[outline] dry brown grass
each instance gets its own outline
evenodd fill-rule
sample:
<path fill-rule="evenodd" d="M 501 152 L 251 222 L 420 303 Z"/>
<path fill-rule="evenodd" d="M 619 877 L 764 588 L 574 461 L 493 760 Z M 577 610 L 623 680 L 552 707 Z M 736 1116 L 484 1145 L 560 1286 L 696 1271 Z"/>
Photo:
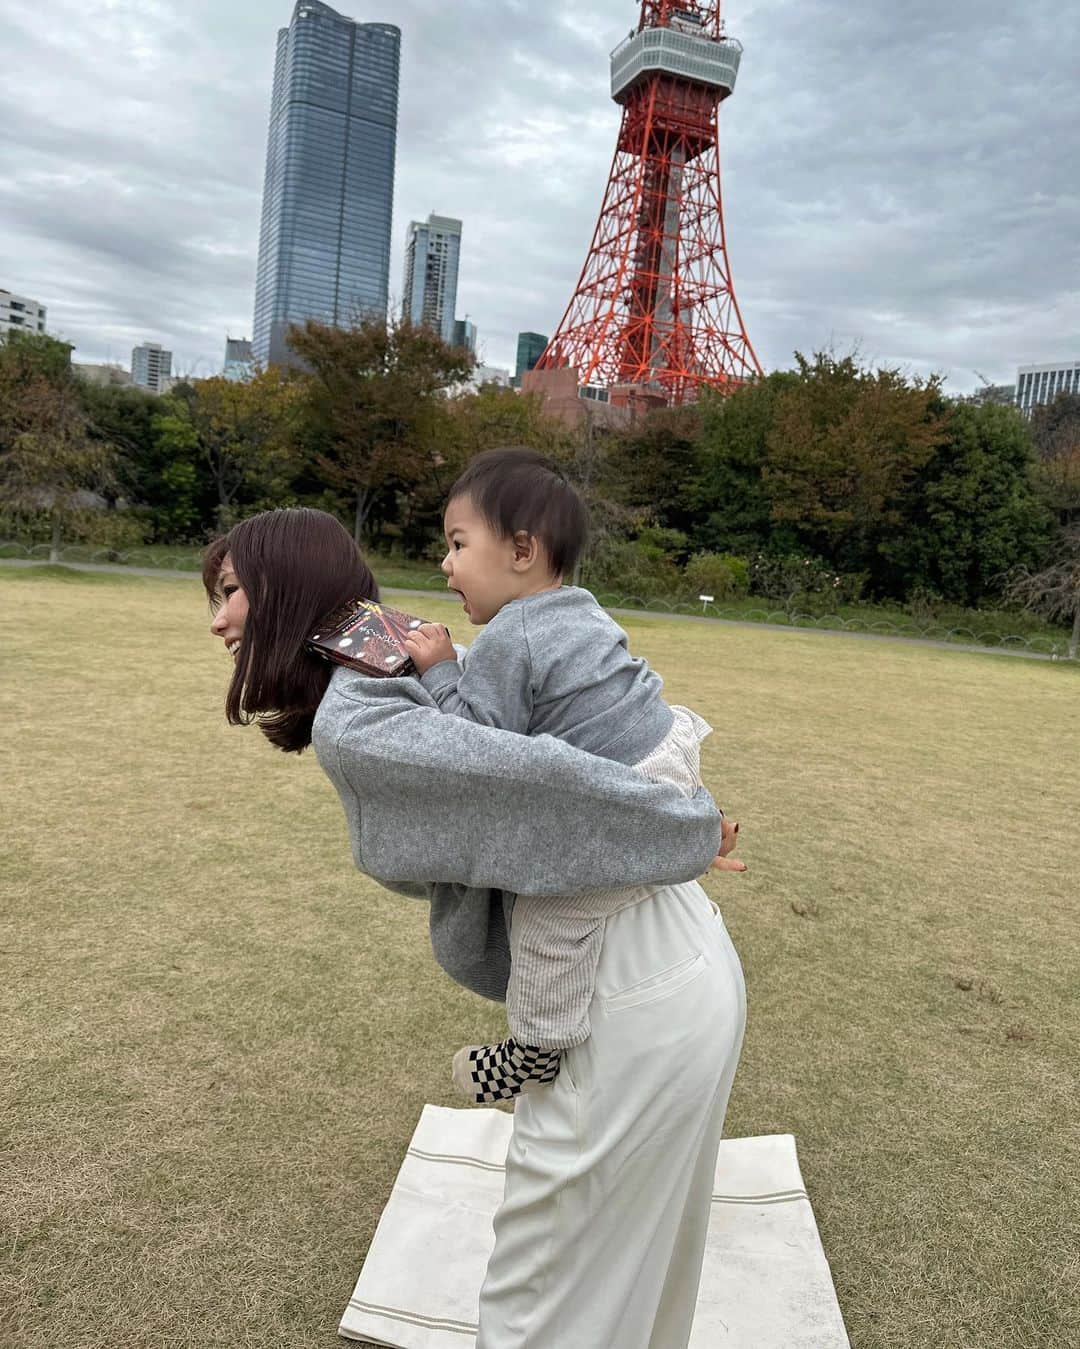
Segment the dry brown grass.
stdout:
<path fill-rule="evenodd" d="M 37 574 L 2 572 L 5 841 L 0 946 L 0 1043 L 3 1053 L 0 1344 L 15 1347 L 328 1346 L 422 1103 L 456 1104 L 446 1084 L 450 1053 L 467 1039 L 500 1031 L 501 1013 L 453 986 L 431 963 L 422 907 L 381 892 L 352 869 L 339 805 L 313 759 L 278 755 L 253 731 L 224 727 L 220 709 L 227 659 L 206 636 L 206 610 L 194 581 Z M 717 728 L 706 748 L 706 778 L 742 821 L 748 877 L 710 880 L 746 965 L 751 1019 L 728 1132 L 794 1132 L 855 1349 L 1075 1346 L 1080 1340 L 1078 1301 L 1078 815 L 1080 811 L 1080 673 L 1069 667 L 817 635 L 641 620 L 628 623 L 634 646 L 666 675 L 668 697 L 695 705 Z M 422 607 L 467 635 L 450 606 L 434 598 Z"/>

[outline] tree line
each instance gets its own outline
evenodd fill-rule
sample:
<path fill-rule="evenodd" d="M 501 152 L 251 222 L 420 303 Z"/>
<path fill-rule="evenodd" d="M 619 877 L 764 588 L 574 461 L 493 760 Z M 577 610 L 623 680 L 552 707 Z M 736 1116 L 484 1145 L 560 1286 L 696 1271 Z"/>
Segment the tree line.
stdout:
<path fill-rule="evenodd" d="M 89 385 L 72 374 L 68 347 L 47 337 L 18 334 L 0 346 L 0 531 L 9 538 L 85 539 L 109 547 L 198 544 L 254 510 L 307 503 L 332 511 L 374 553 L 433 562 L 440 554 L 441 506 L 450 483 L 476 452 L 497 444 L 533 444 L 561 463 L 589 501 L 595 532 L 582 576 L 593 587 L 627 595 L 710 593 L 720 599 L 751 593 L 835 604 L 856 599 L 905 601 L 916 595 L 971 607 L 1015 599 L 1080 624 L 1080 396 L 1061 395 L 1026 422 L 1013 407 L 950 400 L 940 383 L 822 351 L 722 397 L 708 394 L 692 407 L 657 410 L 621 428 L 605 427 L 590 404 L 574 430 L 546 415 L 538 399 L 493 386 L 465 392 L 474 358 L 406 320 L 359 319 L 346 329 L 309 322 L 290 333 L 298 368 L 262 370 L 243 383 L 217 378 L 181 383 L 161 398 L 130 387 Z"/>

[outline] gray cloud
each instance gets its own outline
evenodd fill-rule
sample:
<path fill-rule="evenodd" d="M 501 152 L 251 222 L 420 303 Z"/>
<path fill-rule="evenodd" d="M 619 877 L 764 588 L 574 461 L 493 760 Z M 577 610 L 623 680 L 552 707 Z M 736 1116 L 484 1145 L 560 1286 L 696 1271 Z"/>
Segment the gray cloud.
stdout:
<path fill-rule="evenodd" d="M 849 1 L 730 0 L 727 26 L 746 46 L 737 92 L 722 110 L 725 212 L 733 279 L 750 336 L 765 366 L 788 364 L 792 351 L 830 344 L 918 371 L 944 370 L 957 390 L 973 387 L 977 368 L 996 380 L 1012 380 L 1017 363 L 1075 355 L 1080 312 L 1077 42 L 1058 5 L 1041 0 L 1000 12 L 974 0 Z M 263 161 L 275 32 L 289 18 L 292 1 L 52 0 L 48 6 L 14 8 L 5 20 L 8 70 L 31 72 L 0 95 L 0 284 L 47 303 L 51 328 L 76 343 L 78 359 L 126 359 L 132 344 L 149 337 L 173 346 L 179 369 L 209 372 L 220 365 L 224 334 L 250 331 Z M 342 1 L 342 12 L 399 23 L 404 40 L 391 289 L 400 293 L 406 223 L 433 210 L 465 220 L 458 311 L 477 322 L 487 360 L 511 365 L 518 329 L 552 330 L 571 295 L 595 224 L 619 121 L 607 90 L 607 53 L 637 20 L 635 0 L 595 0 L 586 11 L 566 0 L 383 1 L 363 6 Z"/>

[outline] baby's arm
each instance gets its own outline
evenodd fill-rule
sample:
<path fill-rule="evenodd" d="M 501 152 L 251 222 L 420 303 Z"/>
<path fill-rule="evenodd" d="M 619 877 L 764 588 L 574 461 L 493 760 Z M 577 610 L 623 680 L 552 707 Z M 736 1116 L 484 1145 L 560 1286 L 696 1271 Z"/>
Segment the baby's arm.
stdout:
<path fill-rule="evenodd" d="M 426 624 L 408 636 L 405 643 L 422 683 L 442 711 L 480 725 L 527 734 L 533 709 L 533 671 L 520 608 L 497 614 L 473 644 L 464 665 L 459 660 L 448 633 L 441 625 Z"/>

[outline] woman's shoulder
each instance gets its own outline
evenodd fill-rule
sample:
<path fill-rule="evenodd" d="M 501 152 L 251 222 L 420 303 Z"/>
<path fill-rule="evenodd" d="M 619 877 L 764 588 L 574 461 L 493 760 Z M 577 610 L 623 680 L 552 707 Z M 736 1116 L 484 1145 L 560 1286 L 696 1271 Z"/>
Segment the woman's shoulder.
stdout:
<path fill-rule="evenodd" d="M 435 706 L 434 700 L 417 678 L 411 676 L 395 677 L 374 677 L 340 664 L 335 668 L 315 715 L 312 740 L 336 740 L 344 730 L 366 716 L 377 718 L 390 713 L 407 711 L 411 708 Z"/>

